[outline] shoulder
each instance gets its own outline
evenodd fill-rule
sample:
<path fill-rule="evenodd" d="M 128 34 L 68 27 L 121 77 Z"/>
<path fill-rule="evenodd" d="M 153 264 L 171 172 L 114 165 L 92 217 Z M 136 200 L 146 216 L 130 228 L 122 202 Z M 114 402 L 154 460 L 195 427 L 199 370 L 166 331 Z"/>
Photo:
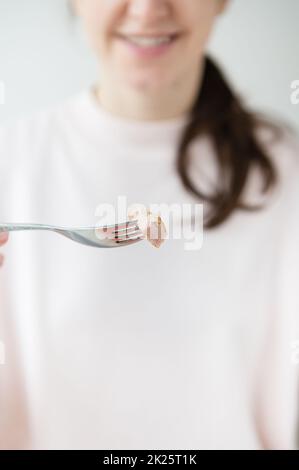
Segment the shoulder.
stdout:
<path fill-rule="evenodd" d="M 261 150 L 273 167 L 277 176 L 277 184 L 271 194 L 279 199 L 284 194 L 290 194 L 292 191 L 298 194 L 299 199 L 299 135 L 292 129 L 286 125 L 263 118 L 266 120 L 261 120 L 255 129 L 254 136 Z M 210 135 L 204 135 L 194 141 L 192 145 L 190 172 L 190 177 L 195 185 L 200 185 L 201 189 L 207 194 L 213 194 L 213 188 L 219 187 L 219 178 L 221 174 L 219 166 L 219 161 Z M 266 173 L 262 172 L 260 165 L 252 165 L 251 170 L 248 174 L 246 185 L 244 187 L 244 202 L 256 204 L 265 203 L 272 200 L 268 193 L 263 193 L 264 177 Z M 242 158 L 241 153 L 238 158 Z"/>
<path fill-rule="evenodd" d="M 283 210 L 290 201 L 299 206 L 299 138 L 297 132 L 288 125 L 271 119 L 262 117 L 255 129 L 254 134 L 255 140 L 265 158 L 260 160 L 254 165 L 254 160 L 244 190 L 244 199 L 246 203 L 262 205 L 264 207 Z M 269 162 L 275 172 L 276 180 L 269 190 L 265 192 L 264 187 L 270 175 L 269 170 Z"/>
<path fill-rule="evenodd" d="M 0 125 L 0 143 L 14 141 L 16 138 L 24 140 L 35 141 L 38 136 L 54 129 L 65 122 L 65 119 L 70 112 L 73 104 L 77 96 L 72 96 L 60 102 L 50 105 L 14 119 L 10 119 L 7 123 Z"/>
<path fill-rule="evenodd" d="M 277 184 L 273 192 L 274 200 L 274 213 L 278 223 L 288 240 L 292 239 L 296 240 L 296 246 L 299 238 L 299 137 L 297 131 L 286 125 L 281 125 L 272 129 L 262 128 L 259 130 L 258 139 L 275 169 L 277 174 Z M 299 255 L 299 250 L 296 249 Z"/>
<path fill-rule="evenodd" d="M 286 124 L 278 123 L 269 121 L 257 128 L 256 135 L 258 141 L 275 168 L 282 185 L 286 185 L 294 179 L 299 177 L 299 135 L 297 131 Z"/>
<path fill-rule="evenodd" d="M 64 133 L 72 114 L 72 110 L 82 93 L 82 91 L 59 102 L 35 111 L 29 114 L 13 119 L 0 126 L 0 168 L 12 161 L 16 162 L 20 158 L 37 153 L 56 139 L 61 137 Z"/>

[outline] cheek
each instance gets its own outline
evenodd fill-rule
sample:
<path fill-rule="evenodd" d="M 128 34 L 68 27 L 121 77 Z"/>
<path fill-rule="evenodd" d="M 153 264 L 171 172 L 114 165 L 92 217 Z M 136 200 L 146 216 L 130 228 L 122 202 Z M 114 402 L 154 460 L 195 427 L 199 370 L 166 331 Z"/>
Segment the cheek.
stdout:
<path fill-rule="evenodd" d="M 211 32 L 213 28 L 215 16 L 211 15 L 198 15 L 193 18 L 198 18 L 197 21 L 192 20 L 190 28 L 190 39 L 189 46 L 190 54 L 197 55 L 203 52 L 208 42 Z"/>
<path fill-rule="evenodd" d="M 216 12 L 217 0 L 185 0 L 184 7 L 185 5 L 185 9 L 180 10 L 180 15 L 185 25 L 187 30 L 191 33 L 190 35 L 193 40 L 198 42 L 197 43 L 200 50 L 206 43 L 214 23 L 217 16 Z"/>
<path fill-rule="evenodd" d="M 97 49 L 103 49 L 105 45 L 110 39 L 116 9 L 115 4 L 120 0 L 85 0 L 86 2 L 82 17 L 83 23 L 87 34 L 91 41 L 93 47 Z"/>

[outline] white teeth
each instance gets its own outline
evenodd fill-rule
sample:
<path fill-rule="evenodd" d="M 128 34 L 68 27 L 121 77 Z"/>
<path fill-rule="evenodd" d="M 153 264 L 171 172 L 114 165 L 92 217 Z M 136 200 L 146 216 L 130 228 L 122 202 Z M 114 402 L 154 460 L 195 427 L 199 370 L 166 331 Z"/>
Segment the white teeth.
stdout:
<path fill-rule="evenodd" d="M 156 46 L 161 44 L 168 43 L 173 39 L 169 36 L 166 37 L 159 37 L 155 38 L 143 37 L 126 37 L 126 39 L 135 44 L 139 46 L 144 47 Z"/>

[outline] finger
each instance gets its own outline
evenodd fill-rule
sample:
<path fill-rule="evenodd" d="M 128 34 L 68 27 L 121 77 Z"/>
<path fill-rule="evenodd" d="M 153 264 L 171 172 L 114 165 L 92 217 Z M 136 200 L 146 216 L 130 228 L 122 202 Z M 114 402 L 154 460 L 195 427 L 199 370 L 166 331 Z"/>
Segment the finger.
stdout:
<path fill-rule="evenodd" d="M 7 241 L 9 237 L 9 232 L 1 232 L 0 235 L 0 246 L 4 245 Z"/>

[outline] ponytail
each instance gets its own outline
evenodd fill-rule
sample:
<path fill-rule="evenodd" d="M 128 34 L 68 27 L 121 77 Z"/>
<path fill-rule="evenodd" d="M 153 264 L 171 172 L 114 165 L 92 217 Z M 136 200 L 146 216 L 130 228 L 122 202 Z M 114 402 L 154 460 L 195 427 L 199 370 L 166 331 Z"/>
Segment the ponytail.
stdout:
<path fill-rule="evenodd" d="M 250 173 L 253 166 L 257 166 L 262 177 L 263 185 L 263 193 L 268 191 L 276 185 L 278 177 L 276 170 L 270 158 L 257 140 L 255 133 L 256 128 L 262 123 L 277 133 L 281 130 L 276 124 L 268 122 L 263 118 L 246 110 L 240 98 L 233 92 L 223 74 L 216 64 L 207 56 L 205 56 L 204 73 L 199 94 L 191 111 L 190 120 L 181 138 L 176 161 L 178 174 L 185 188 L 201 200 L 210 203 L 210 209 L 205 228 L 213 228 L 220 225 L 237 209 L 249 211 L 260 210 L 261 206 L 250 206 L 242 203 L 241 196 Z M 208 135 L 214 148 L 220 176 L 215 193 L 211 195 L 204 194 L 193 182 L 189 174 L 190 162 L 188 152 L 188 148 L 192 140 L 201 135 Z"/>

